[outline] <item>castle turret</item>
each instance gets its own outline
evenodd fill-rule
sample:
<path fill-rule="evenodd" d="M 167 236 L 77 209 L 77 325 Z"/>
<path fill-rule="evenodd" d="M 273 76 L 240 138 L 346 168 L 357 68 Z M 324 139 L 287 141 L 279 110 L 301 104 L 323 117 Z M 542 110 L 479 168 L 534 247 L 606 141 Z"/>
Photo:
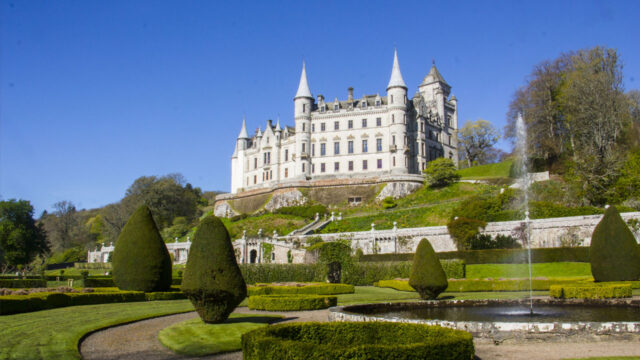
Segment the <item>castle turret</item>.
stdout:
<path fill-rule="evenodd" d="M 303 61 L 303 66 L 298 89 L 294 101 L 294 115 L 296 134 L 296 141 L 298 148 L 295 152 L 299 155 L 296 158 L 296 166 L 295 173 L 305 178 L 310 176 L 311 170 L 311 160 L 309 155 L 311 126 L 311 113 L 314 100 L 308 85 L 305 63 Z"/>
<path fill-rule="evenodd" d="M 434 62 L 429 72 L 419 87 L 419 90 L 426 102 L 436 101 L 436 109 L 439 119 L 438 119 L 443 125 L 446 119 L 445 116 L 445 102 L 449 96 L 451 88 L 444 79 L 438 70 Z"/>
<path fill-rule="evenodd" d="M 231 192 L 235 193 L 243 187 L 243 175 L 246 169 L 244 169 L 245 159 L 245 151 L 248 147 L 249 142 L 249 138 L 246 129 L 246 122 L 243 116 L 242 126 L 241 130 L 239 134 L 236 142 L 236 146 L 232 158 L 232 166 Z"/>
<path fill-rule="evenodd" d="M 391 172 L 396 173 L 409 173 L 409 149 L 407 135 L 407 87 L 403 79 L 398 62 L 397 51 L 394 51 L 394 58 L 391 76 L 387 88 L 388 107 L 390 115 L 390 132 L 391 137 L 390 146 L 392 150 L 389 161 Z"/>

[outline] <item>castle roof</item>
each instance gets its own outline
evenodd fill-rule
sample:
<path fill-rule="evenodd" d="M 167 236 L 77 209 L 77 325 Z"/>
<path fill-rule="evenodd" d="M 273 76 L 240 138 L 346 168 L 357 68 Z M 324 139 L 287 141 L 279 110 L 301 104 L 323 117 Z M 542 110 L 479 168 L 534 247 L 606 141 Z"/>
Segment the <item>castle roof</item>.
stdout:
<path fill-rule="evenodd" d="M 306 73 L 305 64 L 303 60 L 302 74 L 301 72 L 301 75 L 299 85 L 295 98 L 304 97 L 312 98 L 312 96 L 308 83 Z"/>
<path fill-rule="evenodd" d="M 394 52 L 394 58 L 391 76 L 388 84 L 387 89 L 394 87 L 403 87 L 406 89 L 407 87 L 403 79 L 398 62 L 397 51 L 396 49 Z"/>
<path fill-rule="evenodd" d="M 448 85 L 447 83 L 436 67 L 435 63 L 434 63 L 426 77 L 424 79 L 421 85 L 424 85 L 436 82 L 440 82 L 445 84 Z"/>
<path fill-rule="evenodd" d="M 239 139 L 247 139 L 248 137 L 248 135 L 246 129 L 246 123 L 244 115 L 243 117 L 242 126 L 240 134 L 238 136 Z"/>

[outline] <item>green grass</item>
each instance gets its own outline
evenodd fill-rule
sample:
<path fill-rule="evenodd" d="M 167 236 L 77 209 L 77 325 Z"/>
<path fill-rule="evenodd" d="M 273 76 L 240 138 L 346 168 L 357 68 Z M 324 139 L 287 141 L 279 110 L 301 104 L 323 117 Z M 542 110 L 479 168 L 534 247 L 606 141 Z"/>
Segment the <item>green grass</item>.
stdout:
<path fill-rule="evenodd" d="M 111 269 L 79 269 L 71 267 L 64 269 L 64 274 L 61 276 L 80 276 L 82 271 L 88 271 L 90 276 L 100 275 L 104 275 L 105 271 L 111 272 Z M 60 276 L 60 270 L 46 270 L 44 275 Z"/>
<path fill-rule="evenodd" d="M 78 350 L 78 342 L 87 333 L 103 328 L 119 324 L 170 314 L 193 311 L 193 307 L 188 300 L 173 300 L 136 303 L 125 303 L 81 306 L 69 307 L 21 314 L 0 316 L 0 359 L 81 359 Z"/>
<path fill-rule="evenodd" d="M 370 303 L 393 302 L 403 301 L 418 300 L 419 296 L 415 293 L 398 291 L 393 289 L 385 288 L 379 288 L 371 286 L 356 286 L 354 294 L 345 294 L 337 295 L 338 299 L 338 305 L 349 305 L 365 303 Z"/>
<path fill-rule="evenodd" d="M 272 214 L 268 213 L 260 216 L 251 216 L 241 220 L 233 222 L 226 218 L 221 218 L 229 233 L 232 240 L 240 238 L 242 236 L 243 230 L 247 230 L 247 236 L 256 236 L 260 228 L 264 235 L 271 236 L 275 229 L 279 235 L 285 235 L 296 229 L 303 227 L 306 224 L 310 222 L 310 220 L 297 216 L 280 214 Z"/>
<path fill-rule="evenodd" d="M 493 164 L 489 164 L 471 167 L 459 170 L 458 172 L 461 176 L 462 179 L 477 179 L 500 178 L 508 178 L 510 174 L 510 169 L 513 162 L 512 160 L 507 160 L 502 162 Z"/>
<path fill-rule="evenodd" d="M 455 200 L 460 200 L 467 197 L 487 193 L 495 192 L 499 191 L 495 187 L 483 184 L 459 183 L 455 183 L 445 187 L 434 189 L 427 187 L 423 187 L 408 196 L 396 200 L 397 207 L 399 208 L 415 206 L 422 206 L 430 204 L 435 204 Z"/>
<path fill-rule="evenodd" d="M 190 356 L 201 356 L 233 351 L 241 350 L 241 335 L 247 332 L 267 325 L 281 319 L 283 316 L 263 315 L 237 314 L 232 314 L 229 320 L 221 324 L 206 324 L 199 317 L 181 322 L 170 326 L 160 331 L 158 338 L 161 343 L 173 351 L 180 354 Z"/>
<path fill-rule="evenodd" d="M 524 278 L 529 276 L 528 264 L 472 264 L 466 266 L 466 279 L 478 279 L 491 278 L 495 279 L 502 278 Z M 590 263 L 562 262 L 555 263 L 540 263 L 532 264 L 532 277 L 545 277 L 549 278 L 558 277 L 591 277 Z"/>

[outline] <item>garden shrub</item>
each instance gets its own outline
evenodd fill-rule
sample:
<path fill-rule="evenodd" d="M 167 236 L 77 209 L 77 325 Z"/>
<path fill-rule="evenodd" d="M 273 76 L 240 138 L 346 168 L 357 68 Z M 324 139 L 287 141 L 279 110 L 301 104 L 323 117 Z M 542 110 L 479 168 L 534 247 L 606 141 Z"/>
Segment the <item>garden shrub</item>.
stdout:
<path fill-rule="evenodd" d="M 528 291 L 530 285 L 528 277 L 520 279 L 493 280 L 485 279 L 450 280 L 445 292 L 491 292 L 514 291 Z M 578 281 L 570 279 L 532 279 L 531 283 L 533 291 L 548 291 L 552 285 L 589 285 L 590 283 L 582 281 Z M 407 280 L 397 280 L 381 280 L 373 284 L 377 287 L 384 287 L 391 288 L 402 291 L 415 291 L 409 284 Z M 640 282 L 634 282 L 630 284 L 634 288 L 640 287 Z"/>
<path fill-rule="evenodd" d="M 323 242 L 317 243 L 307 248 L 307 252 L 312 254 L 316 253 L 317 255 L 318 262 L 325 265 L 327 270 L 327 280 L 331 283 L 340 283 L 342 275 L 343 268 L 346 269 L 352 265 L 351 251 L 351 247 L 343 242 L 337 241 L 335 242 Z"/>
<path fill-rule="evenodd" d="M 111 287 L 115 286 L 115 284 L 112 277 L 88 277 L 83 279 L 82 278 L 83 283 L 82 286 L 85 287 Z"/>
<path fill-rule="evenodd" d="M 343 282 L 349 284 L 360 286 L 369 286 L 377 281 L 382 280 L 400 278 L 409 278 L 411 271 L 412 261 L 394 261 L 392 262 L 365 262 L 353 263 L 343 274 Z M 465 278 L 465 266 L 464 262 L 457 260 L 440 260 L 441 264 L 446 274 L 447 278 Z"/>
<path fill-rule="evenodd" d="M 417 290 L 422 299 L 436 299 L 438 295 L 446 289 L 448 284 L 446 275 L 430 243 L 427 239 L 422 239 L 418 246 L 414 258 L 411 273 L 409 279 L 409 283 L 413 288 Z"/>
<path fill-rule="evenodd" d="M 397 205 L 393 197 L 389 196 L 390 197 L 385 197 L 382 202 L 382 205 L 383 209 L 388 209 L 396 207 Z"/>
<path fill-rule="evenodd" d="M 238 304 L 243 301 L 247 293 L 246 285 L 236 261 L 235 254 L 227 231 L 223 223 L 217 217 L 209 216 L 200 222 L 192 243 L 182 282 L 182 290 L 189 298 L 203 321 L 207 323 L 219 323 L 225 321 Z"/>
<path fill-rule="evenodd" d="M 46 280 L 42 279 L 12 279 L 0 278 L 0 288 L 39 288 L 48 286 Z"/>
<path fill-rule="evenodd" d="M 468 360 L 474 357 L 474 348 L 472 336 L 469 332 L 441 327 L 421 324 L 406 324 L 386 322 L 341 322 L 323 323 L 311 322 L 309 323 L 292 323 L 269 326 L 246 333 L 242 335 L 242 351 L 245 360 L 268 359 L 303 359 L 307 360 L 324 359 L 420 359 L 446 360 L 461 359 Z"/>
<path fill-rule="evenodd" d="M 324 309 L 337 305 L 337 297 L 328 295 L 287 294 L 289 295 L 258 295 L 250 296 L 248 302 L 249 309 L 255 310 L 278 311 L 292 311 L 313 310 Z"/>
<path fill-rule="evenodd" d="M 449 221 L 447 224 L 447 228 L 451 237 L 455 242 L 458 249 L 461 250 L 466 250 L 470 248 L 473 240 L 478 236 L 481 230 L 485 228 L 487 224 L 485 221 L 463 217 L 459 217 Z"/>
<path fill-rule="evenodd" d="M 169 254 L 150 211 L 147 206 L 143 205 L 132 214 L 118 237 L 113 254 L 113 281 L 122 290 L 140 291 L 149 292 L 166 290 L 170 288 L 171 282 L 172 263 Z"/>
<path fill-rule="evenodd" d="M 324 282 L 326 278 L 326 266 L 322 264 L 240 264 L 240 269 L 247 284 L 285 282 Z"/>
<path fill-rule="evenodd" d="M 305 284 L 302 286 L 270 286 L 267 284 L 259 284 L 259 286 L 251 286 L 247 288 L 248 294 L 249 296 L 262 295 L 274 295 L 297 294 L 332 295 L 354 293 L 355 289 L 353 285 L 343 284 L 310 283 L 312 284 Z"/>
<path fill-rule="evenodd" d="M 479 234 L 470 240 L 470 250 L 502 249 L 518 248 L 522 247 L 520 243 L 512 236 L 499 234 L 494 237 L 488 234 Z"/>
<path fill-rule="evenodd" d="M 640 253 L 635 237 L 614 206 L 610 206 L 594 230 L 592 237 L 590 249 L 591 271 L 596 282 L 609 281 L 632 281 L 640 279 Z"/>
<path fill-rule="evenodd" d="M 461 176 L 457 173 L 457 168 L 453 160 L 446 158 L 438 158 L 429 162 L 425 170 L 423 171 L 426 176 L 426 184 L 431 187 L 440 187 L 445 186 L 459 180 Z"/>
<path fill-rule="evenodd" d="M 570 298 L 593 299 L 616 298 L 623 298 L 632 297 L 632 284 L 595 284 L 593 285 L 554 285 L 550 286 L 549 293 L 550 297 L 566 299 Z"/>

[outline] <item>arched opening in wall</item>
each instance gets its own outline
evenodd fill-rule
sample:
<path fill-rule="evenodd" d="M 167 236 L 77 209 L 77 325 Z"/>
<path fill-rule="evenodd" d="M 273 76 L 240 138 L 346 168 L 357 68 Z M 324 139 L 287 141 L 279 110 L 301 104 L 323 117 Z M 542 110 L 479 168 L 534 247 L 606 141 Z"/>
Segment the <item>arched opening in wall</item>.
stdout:
<path fill-rule="evenodd" d="M 255 249 L 250 251 L 250 263 L 256 263 L 257 257 L 257 251 Z"/>

